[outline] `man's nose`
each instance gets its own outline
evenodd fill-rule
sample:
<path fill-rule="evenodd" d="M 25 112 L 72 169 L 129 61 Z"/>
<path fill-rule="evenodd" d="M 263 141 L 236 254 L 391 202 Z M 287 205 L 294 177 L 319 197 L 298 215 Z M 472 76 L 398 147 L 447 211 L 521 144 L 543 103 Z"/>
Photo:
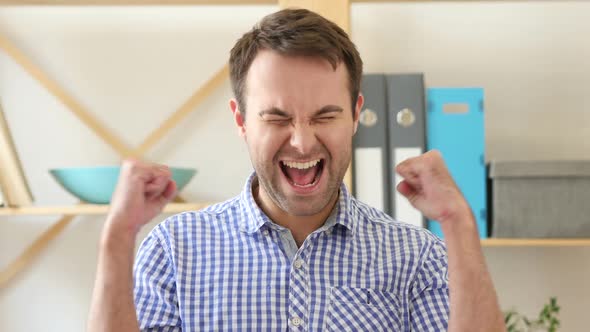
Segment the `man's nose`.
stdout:
<path fill-rule="evenodd" d="M 291 135 L 290 143 L 292 147 L 296 149 L 299 153 L 304 154 L 310 153 L 316 143 L 317 138 L 314 129 L 308 124 L 298 124 L 293 127 Z"/>

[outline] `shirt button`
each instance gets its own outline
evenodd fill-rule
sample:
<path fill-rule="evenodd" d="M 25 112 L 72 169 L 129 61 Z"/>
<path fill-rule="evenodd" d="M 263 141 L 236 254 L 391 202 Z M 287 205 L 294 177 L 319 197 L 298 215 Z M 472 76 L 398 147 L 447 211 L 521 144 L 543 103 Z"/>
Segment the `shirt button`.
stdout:
<path fill-rule="evenodd" d="M 328 235 L 331 235 L 332 233 L 332 228 L 327 228 L 329 229 L 326 229 L 325 233 Z"/>
<path fill-rule="evenodd" d="M 296 269 L 298 269 L 302 267 L 304 263 L 303 260 L 299 259 L 298 259 L 294 261 L 294 264 L 293 264 Z"/>
<path fill-rule="evenodd" d="M 265 229 L 265 230 L 262 231 L 262 235 L 264 236 L 268 236 L 269 235 L 269 231 Z"/>
<path fill-rule="evenodd" d="M 301 318 L 297 317 L 293 317 L 291 320 L 292 325 L 296 327 L 301 326 L 303 324 L 303 320 Z"/>

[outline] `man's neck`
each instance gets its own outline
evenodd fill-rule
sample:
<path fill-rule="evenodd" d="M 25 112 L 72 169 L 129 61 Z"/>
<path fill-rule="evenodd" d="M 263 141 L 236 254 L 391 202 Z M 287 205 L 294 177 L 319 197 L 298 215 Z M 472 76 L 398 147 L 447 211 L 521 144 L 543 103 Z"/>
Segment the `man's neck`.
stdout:
<path fill-rule="evenodd" d="M 327 206 L 317 214 L 309 216 L 298 216 L 290 214 L 278 207 L 263 191 L 258 182 L 252 187 L 252 192 L 255 200 L 258 205 L 269 218 L 275 223 L 290 230 L 298 247 L 302 245 L 307 236 L 322 226 L 330 215 L 338 200 L 338 195 L 337 193 Z"/>

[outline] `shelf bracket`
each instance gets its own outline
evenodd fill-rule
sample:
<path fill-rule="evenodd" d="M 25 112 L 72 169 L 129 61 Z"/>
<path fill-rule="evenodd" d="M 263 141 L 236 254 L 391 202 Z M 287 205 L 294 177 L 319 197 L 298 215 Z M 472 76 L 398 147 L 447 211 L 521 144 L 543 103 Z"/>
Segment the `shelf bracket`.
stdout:
<path fill-rule="evenodd" d="M 0 34 L 0 48 L 48 91 L 68 108 L 84 124 L 106 143 L 110 146 L 123 158 L 130 156 L 141 158 L 147 151 L 164 137 L 166 133 L 173 129 L 177 125 L 229 77 L 229 68 L 227 64 L 211 78 L 200 88 L 176 111 L 158 128 L 157 128 L 135 149 L 128 147 L 124 142 L 105 127 L 74 98 L 70 95 L 31 61 L 13 44 L 5 37 Z M 38 238 L 22 253 L 0 273 L 0 289 L 28 265 L 45 249 L 52 240 L 61 233 L 75 216 L 64 216 Z M 181 196 L 177 196 L 174 202 L 186 202 Z"/>

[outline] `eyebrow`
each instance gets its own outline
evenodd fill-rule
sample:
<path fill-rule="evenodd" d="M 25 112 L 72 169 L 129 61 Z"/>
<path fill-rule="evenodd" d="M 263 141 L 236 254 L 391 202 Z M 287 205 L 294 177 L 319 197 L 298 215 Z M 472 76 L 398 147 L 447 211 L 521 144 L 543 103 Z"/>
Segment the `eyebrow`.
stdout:
<path fill-rule="evenodd" d="M 340 107 L 335 105 L 328 105 L 323 107 L 314 114 L 314 118 L 315 117 L 331 113 L 342 113 L 343 111 L 344 110 Z"/>
<path fill-rule="evenodd" d="M 328 105 L 323 107 L 319 110 L 314 113 L 313 117 L 315 117 L 331 113 L 341 113 L 344 111 L 341 107 L 334 105 Z M 274 115 L 287 118 L 291 116 L 288 113 L 276 107 L 272 107 L 267 109 L 263 110 L 258 113 L 259 116 L 262 117 L 265 115 Z"/>
<path fill-rule="evenodd" d="M 263 110 L 258 113 L 259 116 L 262 117 L 265 115 L 275 115 L 283 117 L 289 117 L 289 114 L 282 110 L 276 107 L 271 107 L 271 108 Z"/>

